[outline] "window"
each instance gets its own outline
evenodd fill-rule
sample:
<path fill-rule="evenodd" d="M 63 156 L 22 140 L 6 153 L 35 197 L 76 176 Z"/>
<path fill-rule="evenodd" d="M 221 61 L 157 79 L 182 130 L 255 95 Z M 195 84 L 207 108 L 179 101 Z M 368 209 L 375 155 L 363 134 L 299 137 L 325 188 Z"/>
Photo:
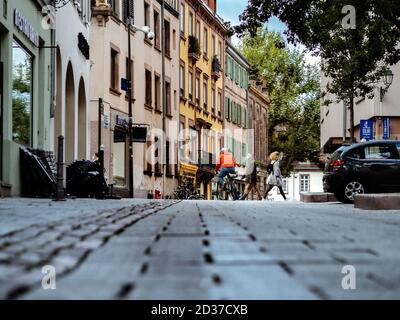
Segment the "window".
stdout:
<path fill-rule="evenodd" d="M 12 137 L 15 142 L 25 145 L 31 145 L 31 139 L 32 105 L 32 58 L 17 42 L 13 42 L 12 49 L 12 127 Z"/>
<path fill-rule="evenodd" d="M 130 17 L 131 23 L 132 24 L 134 24 L 134 0 L 122 0 L 122 4 L 123 20 L 126 23 L 128 23 Z M 128 10 L 128 1 L 129 3 L 129 13 Z"/>
<path fill-rule="evenodd" d="M 310 176 L 308 175 L 300 175 L 300 192 L 309 192 L 310 190 Z"/>
<path fill-rule="evenodd" d="M 170 82 L 166 81 L 165 86 L 166 93 L 165 91 L 166 97 L 166 113 L 167 115 L 171 115 L 171 86 Z"/>
<path fill-rule="evenodd" d="M 114 183 L 118 186 L 126 186 L 126 176 L 125 172 L 126 164 L 126 136 L 124 131 L 116 129 L 114 132 L 112 151 L 113 171 L 113 179 Z"/>
<path fill-rule="evenodd" d="M 155 47 L 159 49 L 160 47 L 160 16 L 158 12 L 156 11 L 154 11 L 153 16 L 153 21 L 154 25 L 153 27 L 154 37 L 154 41 Z"/>
<path fill-rule="evenodd" d="M 200 86 L 201 88 L 200 79 L 201 73 L 198 71 L 196 74 L 196 106 L 199 107 L 200 107 L 200 94 L 201 90 Z"/>
<path fill-rule="evenodd" d="M 179 125 L 179 151 L 180 159 L 186 159 L 185 145 L 186 141 L 185 132 L 185 120 L 183 119 L 181 119 Z"/>
<path fill-rule="evenodd" d="M 208 57 L 208 29 L 206 28 L 204 28 L 203 39 L 203 46 L 204 56 L 207 57 Z"/>
<path fill-rule="evenodd" d="M 358 148 L 351 150 L 345 155 L 348 157 L 355 159 L 361 159 L 362 157 L 362 148 Z"/>
<path fill-rule="evenodd" d="M 215 35 L 212 35 L 211 46 L 211 53 L 212 57 L 214 57 L 216 53 L 215 48 L 215 44 L 216 38 L 215 40 Z"/>
<path fill-rule="evenodd" d="M 144 25 L 146 26 L 150 26 L 150 6 L 145 0 L 144 5 Z"/>
<path fill-rule="evenodd" d="M 198 40 L 200 44 L 201 42 L 201 27 L 200 22 L 198 19 L 196 22 L 196 37 Z"/>
<path fill-rule="evenodd" d="M 159 138 L 157 137 L 155 137 L 154 144 L 154 154 L 155 160 L 154 158 L 155 165 L 155 169 L 154 167 L 155 174 L 159 174 L 162 173 L 161 162 L 162 162 L 160 158 L 160 154 L 159 150 L 161 149 L 160 146 Z"/>
<path fill-rule="evenodd" d="M 203 83 L 203 104 L 204 110 L 208 111 L 208 79 L 205 77 L 204 76 Z"/>
<path fill-rule="evenodd" d="M 167 57 L 170 57 L 171 53 L 171 47 L 170 24 L 168 21 L 164 21 L 165 39 L 165 53 Z"/>
<path fill-rule="evenodd" d="M 121 0 L 108 0 L 109 5 L 110 4 L 112 11 L 112 15 L 116 17 L 119 17 L 119 1 Z"/>
<path fill-rule="evenodd" d="M 211 91 L 211 108 L 212 114 L 215 114 L 215 106 L 216 100 L 215 87 L 213 87 Z"/>
<path fill-rule="evenodd" d="M 180 21 L 180 30 L 182 35 L 186 34 L 185 33 L 185 21 L 186 23 L 185 19 L 186 17 L 185 6 L 182 2 L 180 8 L 181 8 L 180 12 L 181 16 Z"/>
<path fill-rule="evenodd" d="M 145 74 L 145 105 L 149 107 L 152 107 L 152 76 L 151 71 L 150 71 L 146 69 Z"/>
<path fill-rule="evenodd" d="M 191 127 L 190 128 L 190 159 L 191 163 L 196 163 L 197 156 L 198 138 L 198 134 L 196 130 Z"/>
<path fill-rule="evenodd" d="M 119 78 L 119 74 L 118 72 L 119 68 L 119 64 L 118 60 L 119 52 L 116 50 L 112 48 L 111 49 L 110 69 L 110 87 L 111 89 L 118 90 Z"/>
<path fill-rule="evenodd" d="M 166 173 L 167 175 L 171 175 L 173 171 L 171 167 L 170 160 L 170 154 L 171 150 L 170 145 L 170 141 L 167 140 L 166 142 L 165 151 L 165 157 Z"/>
<path fill-rule="evenodd" d="M 218 116 L 221 117 L 222 115 L 222 92 L 219 91 L 218 93 L 217 108 Z"/>
<path fill-rule="evenodd" d="M 194 35 L 193 24 L 194 17 L 192 12 L 190 12 L 189 17 L 189 35 L 193 35 L 192 36 Z"/>
<path fill-rule="evenodd" d="M 219 41 L 218 50 L 218 57 L 220 62 L 222 63 L 222 43 L 223 42 Z"/>
<path fill-rule="evenodd" d="M 188 78 L 189 86 L 189 99 L 192 103 L 193 101 L 193 94 L 194 90 L 193 83 L 193 71 L 191 70 L 189 70 L 189 80 Z"/>
<path fill-rule="evenodd" d="M 8 19 L 7 18 L 8 4 L 8 0 L 3 0 L 3 14 L 4 18 Z"/>
<path fill-rule="evenodd" d="M 391 153 L 391 149 L 390 145 L 385 144 L 383 145 L 372 145 L 364 147 L 365 159 L 383 159 L 381 160 L 387 159 L 391 159 L 395 158 Z"/>
<path fill-rule="evenodd" d="M 154 76 L 155 80 L 154 79 L 155 89 L 155 110 L 161 111 L 161 80 L 159 75 L 155 74 Z"/>
<path fill-rule="evenodd" d="M 183 62 L 181 62 L 180 69 L 180 97 L 184 98 L 185 96 L 185 66 Z"/>

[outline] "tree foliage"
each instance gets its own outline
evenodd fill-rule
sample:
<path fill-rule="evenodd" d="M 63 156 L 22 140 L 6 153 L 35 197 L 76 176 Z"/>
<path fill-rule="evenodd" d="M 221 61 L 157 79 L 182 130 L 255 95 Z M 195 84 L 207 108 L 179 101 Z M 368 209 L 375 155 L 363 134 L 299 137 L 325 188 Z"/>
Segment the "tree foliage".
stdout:
<path fill-rule="evenodd" d="M 327 93 L 335 95 L 337 101 L 342 100 L 348 102 L 350 111 L 350 135 L 354 141 L 354 97 L 372 97 L 384 72 L 388 67 L 400 61 L 400 51 L 398 44 L 400 37 L 400 0 L 329 0 L 325 1 L 315 0 L 249 0 L 248 6 L 241 16 L 241 25 L 235 28 L 240 33 L 247 31 L 255 35 L 258 28 L 264 24 L 271 16 L 276 16 L 287 25 L 288 29 L 285 33 L 290 43 L 303 43 L 312 53 L 321 55 L 322 63 L 321 68 L 326 77 L 330 78 L 329 86 L 323 89 L 323 96 Z M 355 28 L 347 27 L 347 18 L 351 11 L 342 10 L 351 6 L 355 9 Z M 326 100 L 327 104 L 333 101 Z"/>
<path fill-rule="evenodd" d="M 259 28 L 255 36 L 246 35 L 242 41 L 241 50 L 253 67 L 251 77 L 258 79 L 262 77 L 267 79 L 267 88 L 270 101 L 270 105 L 268 110 L 269 124 L 270 150 L 275 151 L 282 151 L 285 155 L 282 161 L 282 170 L 284 175 L 289 174 L 292 170 L 295 162 L 308 160 L 317 161 L 319 154 L 319 138 L 320 134 L 319 119 L 319 68 L 307 64 L 303 55 L 297 50 L 291 49 L 285 46 L 284 40 L 280 34 L 272 32 Z M 281 130 L 276 130 L 278 126 Z"/>

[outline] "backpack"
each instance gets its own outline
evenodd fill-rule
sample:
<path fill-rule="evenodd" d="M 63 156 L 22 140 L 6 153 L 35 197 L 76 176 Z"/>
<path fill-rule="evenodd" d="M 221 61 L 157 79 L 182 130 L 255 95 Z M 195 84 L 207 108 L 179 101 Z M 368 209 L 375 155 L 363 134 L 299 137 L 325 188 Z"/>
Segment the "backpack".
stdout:
<path fill-rule="evenodd" d="M 270 174 L 273 172 L 273 163 L 269 163 L 267 166 L 267 173 Z"/>

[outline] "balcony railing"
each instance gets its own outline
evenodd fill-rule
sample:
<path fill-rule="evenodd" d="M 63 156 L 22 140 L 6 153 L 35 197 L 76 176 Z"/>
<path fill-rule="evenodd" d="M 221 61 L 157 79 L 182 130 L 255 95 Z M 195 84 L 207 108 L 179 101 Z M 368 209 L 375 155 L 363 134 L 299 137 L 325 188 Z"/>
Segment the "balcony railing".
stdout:
<path fill-rule="evenodd" d="M 214 56 L 212 62 L 212 77 L 215 79 L 219 79 L 221 76 L 221 72 L 222 70 L 220 61 L 217 56 Z"/>

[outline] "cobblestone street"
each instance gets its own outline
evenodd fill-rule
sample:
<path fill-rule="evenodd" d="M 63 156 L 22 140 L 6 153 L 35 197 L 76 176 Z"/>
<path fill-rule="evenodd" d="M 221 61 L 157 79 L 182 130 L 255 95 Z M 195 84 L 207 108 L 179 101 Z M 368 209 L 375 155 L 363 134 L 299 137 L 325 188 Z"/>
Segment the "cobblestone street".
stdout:
<path fill-rule="evenodd" d="M 0 201 L 0 297 L 23 299 L 341 299 L 396 299 L 400 298 L 400 242 L 400 216 L 398 211 L 363 211 L 340 203 L 308 204 L 296 202 L 240 202 L 123 200 L 119 201 L 75 200 L 59 203 L 44 200 L 6 199 Z M 57 273 L 56 290 L 42 290 L 43 265 L 53 265 Z M 341 269 L 346 265 L 353 265 L 356 271 L 356 290 L 343 290 Z"/>

